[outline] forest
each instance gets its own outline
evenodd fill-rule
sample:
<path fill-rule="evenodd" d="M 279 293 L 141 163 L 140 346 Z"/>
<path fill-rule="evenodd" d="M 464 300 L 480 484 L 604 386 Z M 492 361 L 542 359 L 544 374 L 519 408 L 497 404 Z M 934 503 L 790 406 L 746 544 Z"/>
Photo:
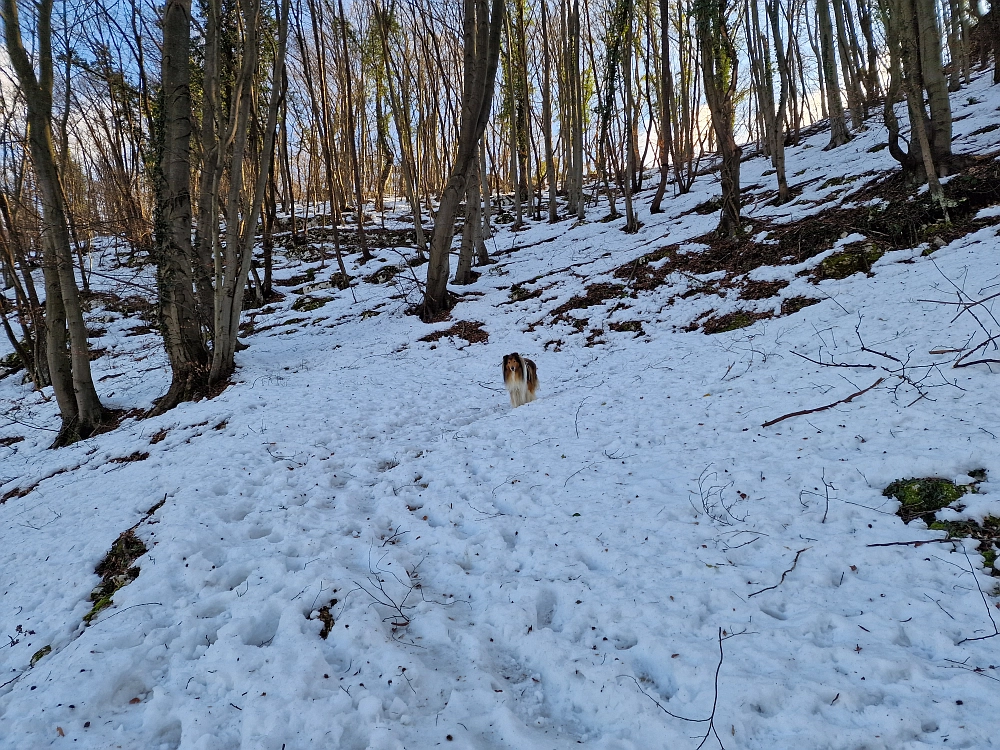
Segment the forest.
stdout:
<path fill-rule="evenodd" d="M 1000 3 L 996 0 L 285 0 L 0 0 L 0 750 L 62 746 L 215 750 L 548 748 L 896 748 L 995 746 L 1000 612 L 999 404 L 995 381 L 1000 363 Z"/>
<path fill-rule="evenodd" d="M 825 122 L 833 150 L 880 114 L 890 154 L 914 181 L 925 182 L 948 220 L 940 179 L 962 169 L 963 157 L 952 153 L 950 96 L 992 61 L 994 81 L 1000 81 L 998 10 L 962 0 L 851 0 L 683 2 L 426 2 L 261 2 L 86 3 L 5 0 L 0 207 L 4 294 L 0 315 L 16 356 L 38 389 L 52 384 L 63 423 L 57 444 L 88 436 L 115 421 L 94 388 L 82 312 L 89 290 L 88 252 L 95 237 L 119 239 L 121 264 L 155 264 L 157 318 L 172 371 L 172 382 L 153 412 L 217 391 L 233 373 L 242 313 L 273 295 L 273 248 L 315 245 L 337 263 L 339 289 L 352 283 L 343 257 L 358 252 L 363 265 L 377 248 L 395 242 L 427 267 L 420 313 L 426 322 L 450 309 L 450 255 L 460 212 L 463 226 L 453 284 L 463 286 L 490 260 L 486 244 L 495 221 L 510 218 L 515 232 L 528 221 L 593 220 L 598 196 L 607 200 L 609 220 L 624 209 L 626 234 L 640 225 L 633 195 L 656 184 L 649 211 L 659 213 L 671 195 L 683 195 L 710 166 L 721 175 L 719 235 L 742 234 L 740 164 L 746 150 L 763 151 L 772 161 L 778 204 L 792 199 L 784 154 L 815 122 Z M 388 236 L 377 219 L 389 200 L 403 196 L 414 231 Z M 893 105 L 907 102 L 904 136 Z M 38 266 L 45 272 L 41 296 L 30 271 Z"/>

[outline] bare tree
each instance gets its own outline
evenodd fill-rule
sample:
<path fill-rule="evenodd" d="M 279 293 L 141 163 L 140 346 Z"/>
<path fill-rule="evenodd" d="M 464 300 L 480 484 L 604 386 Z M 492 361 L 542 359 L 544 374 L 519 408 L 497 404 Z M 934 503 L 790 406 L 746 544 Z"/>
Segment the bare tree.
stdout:
<path fill-rule="evenodd" d="M 499 63 L 500 39 L 504 18 L 504 0 L 494 0 L 491 14 L 486 0 L 464 0 L 464 68 L 460 134 L 457 152 L 448 181 L 442 194 L 434 227 L 423 307 L 422 318 L 428 322 L 450 307 L 447 285 L 449 273 L 449 256 L 455 229 L 455 218 L 458 206 L 464 194 L 473 161 L 478 158 L 478 145 L 490 116 L 497 69 Z"/>
<path fill-rule="evenodd" d="M 74 273 L 69 226 L 52 134 L 53 67 L 52 42 L 52 0 L 40 0 L 37 5 L 36 32 L 38 64 L 38 75 L 23 44 L 16 0 L 3 0 L 2 13 L 7 53 L 25 99 L 29 132 L 29 147 L 42 206 L 43 269 L 46 291 L 47 355 L 50 375 L 62 421 L 62 427 L 54 445 L 63 445 L 93 434 L 105 420 L 107 414 L 98 397 L 91 374 L 87 336 Z"/>

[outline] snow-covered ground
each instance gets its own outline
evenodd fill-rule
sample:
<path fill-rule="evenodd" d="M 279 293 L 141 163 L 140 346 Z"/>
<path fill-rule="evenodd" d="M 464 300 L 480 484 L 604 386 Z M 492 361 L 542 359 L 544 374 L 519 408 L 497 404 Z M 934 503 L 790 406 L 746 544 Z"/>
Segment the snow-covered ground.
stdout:
<path fill-rule="evenodd" d="M 799 294 L 824 300 L 796 313 L 716 336 L 681 330 L 704 312 L 746 308 L 748 303 L 704 293 L 680 297 L 694 282 L 680 274 L 656 290 L 570 312 L 590 319 L 581 331 L 550 313 L 582 290 L 643 253 L 705 234 L 717 218 L 689 212 L 718 190 L 715 178 L 703 178 L 656 217 L 648 214 L 649 189 L 638 197 L 644 227 L 632 237 L 612 223 L 536 225 L 516 235 L 500 230 L 493 249 L 501 263 L 487 268 L 448 321 L 428 328 L 404 310 L 416 297 L 407 270 L 389 285 L 360 283 L 312 312 L 291 311 L 296 293 L 258 313 L 234 384 L 218 396 L 56 451 L 48 451 L 56 406 L 10 376 L 0 382 L 0 437 L 25 437 L 0 450 L 0 496 L 20 488 L 0 508 L 0 747 L 419 750 L 428 747 L 638 750 L 705 747 L 750 748 L 840 748 L 993 747 L 1000 699 L 1000 638 L 998 600 L 975 543 L 869 546 L 943 537 L 917 520 L 905 525 L 881 490 L 895 478 L 940 476 L 969 484 L 972 469 L 989 473 L 964 513 L 1000 515 L 1000 402 L 990 365 L 951 369 L 956 350 L 985 335 L 971 316 L 923 299 L 956 300 L 953 283 L 978 299 L 1000 287 L 998 227 L 985 227 L 924 257 L 924 246 L 885 254 L 867 275 L 811 284 L 794 265 L 756 269 L 752 278 L 791 282 L 778 296 L 753 303 L 762 311 Z M 154 335 L 124 335 L 140 322 L 97 310 L 95 378 L 108 406 L 146 409 L 168 384 L 165 358 Z M 788 152 L 789 182 L 812 181 L 795 204 L 749 207 L 748 217 L 799 218 L 832 202 L 840 177 L 894 168 L 875 125 L 845 147 L 824 153 L 825 133 Z M 136 561 L 142 570 L 87 627 L 96 567 L 121 533 L 133 526 L 149 551 Z M 955 98 L 956 151 L 985 153 L 996 146 L 997 132 L 969 136 L 994 120 L 1000 92 L 983 77 Z M 537 402 L 512 410 L 500 380 L 500 360 L 514 350 L 537 361 L 541 388 Z M 461 320 L 482 322 L 489 342 L 417 339 Z M 764 159 L 744 163 L 743 183 L 773 187 Z M 843 399 L 883 379 L 851 402 L 762 427 L 769 420 Z M 512 303 L 509 287 L 524 285 L 543 294 Z M 285 260 L 280 279 L 317 266 Z M 611 330 L 610 323 L 641 320 L 643 333 Z M 318 610 L 327 605 L 334 621 L 326 640 Z M 793 353 L 814 359 L 869 367 L 823 367 Z"/>

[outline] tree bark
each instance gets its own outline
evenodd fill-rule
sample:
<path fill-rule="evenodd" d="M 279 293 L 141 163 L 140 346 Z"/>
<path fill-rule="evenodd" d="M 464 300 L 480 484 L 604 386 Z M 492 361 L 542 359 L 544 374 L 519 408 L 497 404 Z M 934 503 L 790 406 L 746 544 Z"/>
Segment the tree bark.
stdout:
<path fill-rule="evenodd" d="M 50 374 L 62 420 L 62 427 L 53 447 L 93 435 L 107 415 L 95 389 L 91 373 L 86 329 L 76 285 L 64 194 L 61 186 L 52 134 L 53 61 L 51 47 L 51 24 L 52 0 L 42 0 L 37 5 L 38 77 L 23 45 L 15 0 L 3 0 L 2 11 L 7 52 L 25 99 L 29 129 L 29 146 L 42 206 L 43 271 L 46 287 L 47 354 Z"/>
<path fill-rule="evenodd" d="M 738 58 L 728 25 L 728 9 L 724 0 L 701 0 L 696 6 L 698 31 L 701 44 L 702 68 L 705 94 L 722 159 L 721 169 L 722 211 L 717 231 L 720 236 L 735 237 L 741 233 L 740 214 L 740 159 L 743 151 L 736 142 L 733 129 L 735 112 L 734 102 L 737 86 Z"/>
<path fill-rule="evenodd" d="M 816 4 L 818 21 L 822 70 L 822 76 L 825 86 L 831 132 L 830 141 L 824 150 L 829 150 L 843 145 L 851 140 L 851 136 L 847 128 L 841 95 L 836 63 L 832 23 L 830 13 L 829 0 L 817 0 Z"/>
<path fill-rule="evenodd" d="M 503 0 L 493 0 L 492 16 L 486 0 L 464 0 L 464 74 L 460 132 L 457 155 L 440 201 L 432 239 L 422 317 L 428 323 L 451 306 L 447 288 L 449 272 L 449 256 L 455 229 L 455 218 L 458 206 L 464 194 L 473 159 L 478 158 L 478 145 L 489 119 L 491 110 L 500 50 L 500 39 L 505 10 Z"/>
<path fill-rule="evenodd" d="M 159 295 L 160 325 L 172 372 L 172 382 L 167 394 L 160 399 L 152 413 L 161 414 L 181 401 L 190 400 L 204 393 L 207 383 L 209 353 L 201 335 L 193 286 L 194 251 L 191 236 L 192 224 L 190 152 L 190 141 L 192 129 L 190 87 L 190 0 L 167 0 L 162 25 L 163 31 L 160 120 L 161 124 L 160 162 L 157 177 L 157 198 L 154 245 Z"/>

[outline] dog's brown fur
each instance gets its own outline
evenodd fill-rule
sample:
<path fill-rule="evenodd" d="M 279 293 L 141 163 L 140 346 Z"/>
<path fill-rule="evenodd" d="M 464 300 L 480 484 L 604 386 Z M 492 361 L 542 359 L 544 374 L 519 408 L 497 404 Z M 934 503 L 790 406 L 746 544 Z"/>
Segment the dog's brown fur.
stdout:
<path fill-rule="evenodd" d="M 517 407 L 534 400 L 538 384 L 536 364 L 531 360 L 522 357 L 517 352 L 504 356 L 502 366 L 505 386 L 509 394 L 512 406 Z"/>

